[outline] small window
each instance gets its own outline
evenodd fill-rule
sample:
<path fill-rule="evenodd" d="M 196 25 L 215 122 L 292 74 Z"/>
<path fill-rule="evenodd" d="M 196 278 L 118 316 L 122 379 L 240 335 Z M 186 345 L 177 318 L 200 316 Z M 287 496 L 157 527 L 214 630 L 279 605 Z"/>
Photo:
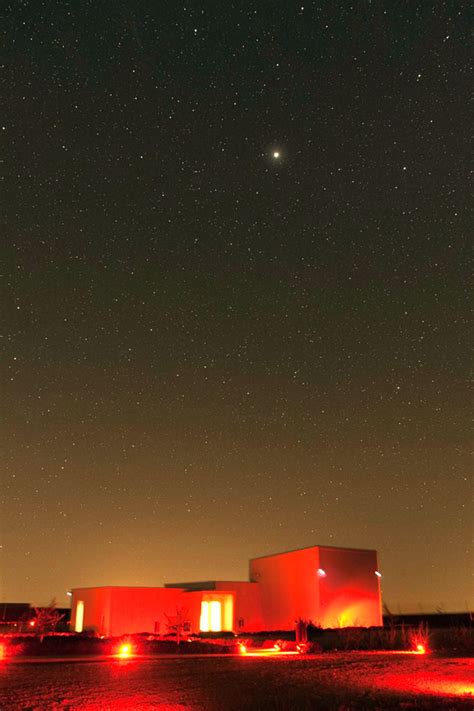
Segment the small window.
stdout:
<path fill-rule="evenodd" d="M 78 600 L 76 607 L 75 624 L 75 632 L 80 633 L 83 631 L 84 615 L 84 603 L 82 600 Z"/>

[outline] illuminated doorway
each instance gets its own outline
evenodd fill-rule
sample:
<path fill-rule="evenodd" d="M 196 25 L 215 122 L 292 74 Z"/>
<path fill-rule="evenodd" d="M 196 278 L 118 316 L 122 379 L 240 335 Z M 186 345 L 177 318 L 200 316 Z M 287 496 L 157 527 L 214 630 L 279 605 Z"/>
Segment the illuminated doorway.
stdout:
<path fill-rule="evenodd" d="M 233 627 L 233 596 L 230 594 L 221 594 L 219 595 L 204 595 L 201 604 L 200 627 L 200 631 L 205 632 L 211 632 L 232 631 Z"/>
<path fill-rule="evenodd" d="M 220 632 L 222 627 L 221 622 L 222 613 L 220 601 L 202 601 L 201 606 L 200 626 L 200 630 L 205 632 L 212 631 Z"/>

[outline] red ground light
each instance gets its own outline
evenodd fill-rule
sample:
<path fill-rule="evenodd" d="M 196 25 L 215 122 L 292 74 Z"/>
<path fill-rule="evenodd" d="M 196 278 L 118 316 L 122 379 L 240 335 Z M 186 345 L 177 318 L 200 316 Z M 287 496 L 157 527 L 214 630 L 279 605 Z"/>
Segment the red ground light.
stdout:
<path fill-rule="evenodd" d="M 118 657 L 122 659 L 126 659 L 131 657 L 133 653 L 132 645 L 128 643 L 124 643 L 119 646 L 119 648 L 117 654 Z"/>
<path fill-rule="evenodd" d="M 240 654 L 244 655 L 248 657 L 258 657 L 281 656 L 293 656 L 302 653 L 298 650 L 290 650 L 286 651 L 282 650 L 280 646 L 276 644 L 269 648 L 252 648 L 251 647 L 249 651 L 244 644 L 239 644 Z"/>
<path fill-rule="evenodd" d="M 470 659 L 453 659 L 450 663 L 448 668 L 438 669 L 435 659 L 432 665 L 427 657 L 426 661 L 419 660 L 408 667 L 397 671 L 379 672 L 376 683 L 378 687 L 395 691 L 427 695 L 448 696 L 463 696 L 474 699 L 474 678 L 473 671 L 474 661 Z M 428 653 L 422 644 L 417 646 L 413 652 L 402 652 L 400 654 L 423 655 Z M 392 655 L 398 652 L 387 652 Z M 383 655 L 387 653 L 381 652 L 378 654 Z M 420 645 L 423 649 L 419 649 Z"/>

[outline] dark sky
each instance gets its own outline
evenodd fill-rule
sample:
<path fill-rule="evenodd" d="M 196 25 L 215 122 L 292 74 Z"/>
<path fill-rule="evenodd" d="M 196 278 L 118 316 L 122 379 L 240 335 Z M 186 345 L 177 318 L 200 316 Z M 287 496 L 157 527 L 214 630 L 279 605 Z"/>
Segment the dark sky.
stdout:
<path fill-rule="evenodd" d="M 468 182 L 468 16 L 464 3 L 403 0 L 344 2 L 187 2 L 147 0 L 16 1 L 7 3 L 6 105 L 2 136 L 6 160 L 3 225 L 5 268 L 3 437 L 3 600 L 47 603 L 54 595 L 62 604 L 69 586 L 105 584 L 157 585 L 178 579 L 246 578 L 248 557 L 314 544 L 378 548 L 385 601 L 394 610 L 464 610 L 471 600 L 472 481 L 469 473 Z"/>

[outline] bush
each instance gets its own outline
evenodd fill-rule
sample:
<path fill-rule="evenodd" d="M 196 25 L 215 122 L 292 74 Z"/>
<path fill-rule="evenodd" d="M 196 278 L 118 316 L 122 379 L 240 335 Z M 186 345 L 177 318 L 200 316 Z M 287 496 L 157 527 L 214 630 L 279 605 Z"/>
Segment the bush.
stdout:
<path fill-rule="evenodd" d="M 429 631 L 425 623 L 416 627 L 407 626 L 380 628 L 311 629 L 308 642 L 308 653 L 358 650 L 362 651 L 379 650 L 414 650 L 417 644 L 423 644 L 428 651 L 464 656 L 474 656 L 474 627 L 460 626 Z M 126 638 L 134 643 L 141 654 L 237 653 L 239 642 L 249 647 L 271 647 L 278 641 L 281 648 L 291 649 L 295 642 L 295 633 L 277 631 L 272 633 L 250 634 L 238 638 L 232 634 L 215 634 L 205 638 L 194 638 L 187 641 L 183 640 L 179 647 L 174 639 L 158 639 L 151 635 L 131 635 Z M 11 634 L 1 637 L 15 653 L 24 656 L 61 656 L 106 655 L 115 654 L 122 638 L 100 638 L 83 634 L 46 634 L 43 639 L 31 634 Z"/>

